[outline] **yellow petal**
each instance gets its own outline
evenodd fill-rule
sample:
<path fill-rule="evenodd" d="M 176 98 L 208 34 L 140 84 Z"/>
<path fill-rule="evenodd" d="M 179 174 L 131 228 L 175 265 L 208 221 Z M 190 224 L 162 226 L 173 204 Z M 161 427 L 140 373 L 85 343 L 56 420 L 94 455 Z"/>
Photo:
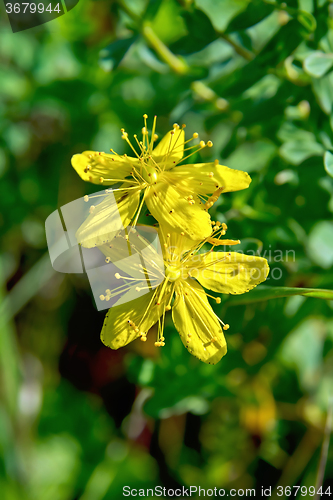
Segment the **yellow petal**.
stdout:
<path fill-rule="evenodd" d="M 189 279 L 180 283 L 176 288 L 177 293 L 175 302 L 172 309 L 172 315 L 175 326 L 179 333 L 183 343 L 190 353 L 206 363 L 215 364 L 226 354 L 227 350 L 226 342 L 224 336 L 223 331 L 208 301 L 205 293 L 201 286 L 194 280 Z"/>
<path fill-rule="evenodd" d="M 215 165 L 215 163 L 203 163 L 199 164 L 193 164 L 177 166 L 163 175 L 169 176 L 170 182 L 178 184 L 183 187 L 188 189 L 189 192 L 193 192 L 197 194 L 210 194 L 223 187 L 223 193 L 246 189 L 249 185 L 251 181 L 250 176 L 245 172 L 228 168 L 228 167 L 220 165 Z"/>
<path fill-rule="evenodd" d="M 269 272 L 269 268 L 267 260 L 263 258 L 234 252 L 207 252 L 207 253 L 193 256 L 187 263 L 192 276 L 198 280 L 205 288 L 221 293 L 228 294 L 241 294 L 250 290 L 265 280 Z"/>
<path fill-rule="evenodd" d="M 158 307 L 155 302 L 161 287 L 158 287 L 157 289 L 129 302 L 125 302 L 120 305 L 115 304 L 108 312 L 105 318 L 101 334 L 101 339 L 104 344 L 113 349 L 117 349 L 126 345 L 140 336 L 140 332 L 147 333 L 150 328 L 157 322 L 163 312 L 166 301 L 171 296 L 166 294 Z M 130 319 L 139 329 L 138 333 L 132 328 L 128 322 Z M 120 299 L 123 303 L 124 298 Z"/>
<path fill-rule="evenodd" d="M 152 155 L 156 163 L 162 164 L 163 163 L 166 170 L 173 167 L 175 163 L 179 162 L 183 158 L 184 148 L 185 135 L 183 129 L 179 129 L 177 130 L 168 132 L 154 149 Z"/>
<path fill-rule="evenodd" d="M 184 232 L 187 237 L 193 240 L 201 240 L 209 236 L 212 231 L 209 214 L 204 208 L 204 206 L 196 196 L 194 199 L 195 203 L 191 205 L 185 197 L 173 187 L 164 182 L 160 182 L 149 187 L 146 192 L 146 204 L 151 213 L 161 225 L 165 225 L 167 229 L 179 233 Z"/>
<path fill-rule="evenodd" d="M 140 189 L 136 190 L 123 191 L 107 194 L 102 202 L 95 206 L 94 210 L 76 232 L 76 236 L 78 243 L 87 248 L 96 246 L 100 246 L 107 242 L 112 240 L 117 232 L 128 226 L 138 207 L 140 196 Z"/>
<path fill-rule="evenodd" d="M 129 176 L 133 166 L 139 166 L 138 161 L 136 158 L 125 157 L 112 154 L 99 153 L 94 151 L 86 151 L 81 154 L 75 154 L 71 160 L 72 165 L 81 178 L 85 181 L 88 181 L 95 184 L 101 184 L 101 176 L 104 179 L 103 184 L 110 185 L 120 181 L 126 177 Z M 112 180 L 105 180 L 107 179 L 114 179 Z"/>
<path fill-rule="evenodd" d="M 162 248 L 164 259 L 169 265 L 178 265 L 181 259 L 185 253 L 192 249 L 196 248 L 198 242 L 179 234 L 172 231 L 164 225 L 160 225 L 158 230 L 159 238 Z"/>

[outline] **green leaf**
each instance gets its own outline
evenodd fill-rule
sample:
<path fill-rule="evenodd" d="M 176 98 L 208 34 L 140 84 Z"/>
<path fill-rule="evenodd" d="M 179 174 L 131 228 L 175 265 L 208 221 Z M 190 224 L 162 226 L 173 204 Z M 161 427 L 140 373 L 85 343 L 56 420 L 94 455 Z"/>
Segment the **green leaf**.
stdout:
<path fill-rule="evenodd" d="M 147 5 L 146 12 L 145 10 L 144 16 L 145 20 L 152 20 L 156 15 L 162 3 L 162 0 L 150 0 Z"/>
<path fill-rule="evenodd" d="M 327 151 L 326 152 L 324 156 L 324 164 L 326 172 L 332 177 L 333 177 L 333 155 L 331 152 Z"/>
<path fill-rule="evenodd" d="M 325 269 L 330 268 L 333 264 L 333 222 L 324 220 L 318 222 L 312 229 L 309 235 L 308 252 L 311 258 L 316 264 Z"/>
<path fill-rule="evenodd" d="M 286 287 L 270 287 L 262 285 L 244 294 L 230 297 L 227 303 L 232 306 L 274 299 L 279 298 L 287 297 L 295 295 L 299 295 L 327 300 L 333 300 L 333 290 L 308 288 Z"/>
<path fill-rule="evenodd" d="M 321 107 L 326 114 L 331 114 L 333 103 L 333 71 L 327 75 L 319 79 L 313 79 L 313 89 Z"/>
<path fill-rule="evenodd" d="M 266 141 L 258 141 L 253 143 L 247 142 L 240 145 L 225 161 L 225 163 L 228 167 L 248 172 L 259 171 L 263 169 L 275 155 L 276 146 L 270 142 Z"/>
<path fill-rule="evenodd" d="M 217 39 L 217 35 L 208 16 L 202 11 L 196 8 L 192 14 L 185 12 L 183 15 L 189 34 L 192 40 L 192 44 L 195 46 L 196 50 L 200 50 L 213 41 Z"/>
<path fill-rule="evenodd" d="M 230 72 L 225 71 L 212 82 L 211 88 L 220 95 L 233 96 L 239 97 L 242 93 L 260 80 L 268 71 L 267 67 L 276 68 L 281 62 L 286 60 L 290 55 L 301 43 L 306 37 L 304 33 L 304 28 L 297 20 L 293 19 L 280 28 L 255 58 L 247 64 Z M 288 44 L 282 41 L 288 39 Z M 317 82 L 322 80 L 314 80 Z"/>
<path fill-rule="evenodd" d="M 304 11 L 300 11 L 297 16 L 298 21 L 305 27 L 308 32 L 313 32 L 316 28 L 317 25 L 316 20 L 312 14 L 308 12 Z"/>
<path fill-rule="evenodd" d="M 233 18 L 243 11 L 247 6 L 249 4 L 249 0 L 221 0 L 217 1 L 213 0 L 196 0 L 195 3 L 197 7 L 207 14 L 211 21 L 215 29 L 219 31 L 224 32 Z"/>
<path fill-rule="evenodd" d="M 244 30 L 250 27 L 255 25 L 264 19 L 268 16 L 274 11 L 274 7 L 272 4 L 264 3 L 260 0 L 252 0 L 248 5 L 246 9 L 237 15 L 230 23 L 227 29 L 227 33 L 231 33 L 235 31 Z"/>
<path fill-rule="evenodd" d="M 193 12 L 186 11 L 181 14 L 185 22 L 188 33 L 187 35 L 180 39 L 169 47 L 171 51 L 177 54 L 192 54 L 200 51 L 218 38 L 218 36 L 208 16 L 201 10 L 197 9 L 193 9 Z"/>
<path fill-rule="evenodd" d="M 42 441 L 37 442 L 31 452 L 29 463 L 30 467 L 29 482 L 27 486 L 27 490 L 30 498 L 37 500 L 41 500 L 48 496 L 62 500 L 70 497 L 72 493 L 80 468 L 80 445 L 72 436 L 58 435 L 50 435 Z M 62 466 L 64 468 L 61 475 L 57 472 Z"/>
<path fill-rule="evenodd" d="M 100 55 L 101 59 L 101 64 L 105 67 L 107 63 L 107 69 L 110 71 L 116 69 L 127 52 L 132 45 L 136 40 L 138 38 L 136 34 L 133 36 L 128 38 L 122 39 L 117 40 L 109 45 L 101 51 Z"/>
<path fill-rule="evenodd" d="M 315 78 L 319 78 L 326 74 L 329 69 L 333 66 L 333 54 L 326 54 L 320 51 L 314 51 L 306 58 L 303 64 L 304 69 L 307 73 Z"/>
<path fill-rule="evenodd" d="M 295 368 L 301 384 L 305 390 L 315 390 L 318 386 L 318 377 L 322 368 L 322 364 L 324 340 L 325 324 L 321 319 L 313 318 L 309 318 L 297 326 L 287 337 L 282 344 L 279 356 L 284 363 L 291 368 Z"/>
<path fill-rule="evenodd" d="M 281 147 L 279 152 L 282 158 L 288 162 L 294 165 L 298 165 L 307 159 L 312 156 L 320 156 L 324 153 L 324 149 L 322 145 L 314 141 L 300 141 L 296 140 L 284 143 Z"/>

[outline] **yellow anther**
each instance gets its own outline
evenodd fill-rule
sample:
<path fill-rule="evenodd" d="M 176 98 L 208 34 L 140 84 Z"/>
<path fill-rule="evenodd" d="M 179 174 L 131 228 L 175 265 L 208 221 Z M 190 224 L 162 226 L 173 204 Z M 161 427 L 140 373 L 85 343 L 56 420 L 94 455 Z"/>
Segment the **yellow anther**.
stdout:
<path fill-rule="evenodd" d="M 100 177 L 99 180 L 100 183 L 103 183 L 104 182 L 104 178 L 102 177 Z"/>
<path fill-rule="evenodd" d="M 141 341 L 146 342 L 147 341 L 147 337 L 145 336 L 141 336 L 140 339 Z"/>
<path fill-rule="evenodd" d="M 160 339 L 162 342 L 166 339 L 162 336 Z"/>
<path fill-rule="evenodd" d="M 219 163 L 219 160 L 217 159 L 214 160 L 214 164 L 216 167 Z"/>
<path fill-rule="evenodd" d="M 142 130 L 142 134 L 147 134 L 148 133 L 146 127 L 143 127 Z"/>
<path fill-rule="evenodd" d="M 185 233 L 183 232 L 181 232 L 181 236 L 185 236 Z"/>
<path fill-rule="evenodd" d="M 143 118 L 147 119 L 149 117 L 147 116 L 149 115 L 145 114 L 144 113 Z"/>
<path fill-rule="evenodd" d="M 213 142 L 209 140 L 207 143 L 207 145 L 208 147 L 212 147 L 213 146 Z"/>
<path fill-rule="evenodd" d="M 192 334 L 188 333 L 188 337 L 192 337 Z"/>
<path fill-rule="evenodd" d="M 126 140 L 128 137 L 128 133 L 124 132 L 121 137 L 122 137 L 122 139 Z"/>
<path fill-rule="evenodd" d="M 196 132 L 194 134 L 193 132 L 193 137 L 194 139 L 198 138 L 199 134 Z"/>
<path fill-rule="evenodd" d="M 223 330 L 228 330 L 230 326 L 229 324 L 225 324 L 223 327 Z"/>
<path fill-rule="evenodd" d="M 178 124 L 176 123 L 173 124 L 173 129 L 179 130 L 178 129 L 180 128 Z"/>
<path fill-rule="evenodd" d="M 89 196 L 87 195 L 84 196 L 84 201 L 87 202 L 89 201 Z"/>
<path fill-rule="evenodd" d="M 136 333 L 139 332 L 139 328 L 137 327 L 135 327 L 134 330 Z"/>
<path fill-rule="evenodd" d="M 89 213 L 92 213 L 94 211 L 95 207 L 93 204 L 89 209 Z"/>
<path fill-rule="evenodd" d="M 101 301 L 104 301 L 105 299 L 105 297 L 102 293 L 99 297 Z"/>
<path fill-rule="evenodd" d="M 170 311 L 171 310 L 171 306 L 169 305 L 167 305 L 165 309 L 166 311 Z"/>
<path fill-rule="evenodd" d="M 201 140 L 199 144 L 200 146 L 202 148 L 206 146 L 205 141 L 202 140 L 202 142 Z"/>
<path fill-rule="evenodd" d="M 185 129 L 186 128 L 186 124 L 182 124 L 182 129 Z"/>
<path fill-rule="evenodd" d="M 115 273 L 115 277 L 116 279 L 120 279 L 121 277 L 119 273 Z"/>
<path fill-rule="evenodd" d="M 218 221 L 215 223 L 217 227 L 221 226 L 221 222 L 219 221 Z"/>
<path fill-rule="evenodd" d="M 158 347 L 162 344 L 160 342 L 156 342 L 153 344 L 157 347 Z"/>
<path fill-rule="evenodd" d="M 167 233 L 167 237 L 170 238 L 170 233 Z"/>
<path fill-rule="evenodd" d="M 111 261 L 110 257 L 106 257 L 105 262 L 108 263 Z"/>
<path fill-rule="evenodd" d="M 164 243 L 164 247 L 167 248 L 168 246 L 168 244 L 166 243 Z"/>
<path fill-rule="evenodd" d="M 218 297 L 214 300 L 216 300 L 216 303 L 220 304 L 221 303 L 221 299 L 222 298 Z"/>
<path fill-rule="evenodd" d="M 136 287 L 135 290 L 139 292 L 141 289 L 140 287 Z"/>
<path fill-rule="evenodd" d="M 209 172 L 208 176 L 211 177 L 215 176 L 214 175 L 214 173 L 213 172 Z"/>
<path fill-rule="evenodd" d="M 227 228 L 227 224 L 223 222 L 222 225 L 223 230 L 225 230 L 226 232 Z"/>

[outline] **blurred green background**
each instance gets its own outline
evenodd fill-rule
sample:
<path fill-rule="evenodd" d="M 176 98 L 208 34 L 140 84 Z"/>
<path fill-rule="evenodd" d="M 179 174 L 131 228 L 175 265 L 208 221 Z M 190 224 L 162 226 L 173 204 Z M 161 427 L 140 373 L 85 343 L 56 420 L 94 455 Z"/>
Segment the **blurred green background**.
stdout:
<path fill-rule="evenodd" d="M 158 115 L 158 132 L 161 137 L 174 122 L 186 123 L 188 137 L 194 132 L 214 143 L 213 148 L 204 150 L 194 161 L 218 160 L 226 165 L 249 172 L 253 180 L 249 189 L 221 197 L 211 211 L 212 219 L 228 222 L 228 238 L 242 239 L 242 250 L 262 248 L 261 254 L 270 260 L 271 272 L 267 285 L 274 287 L 333 288 L 333 260 L 333 4 L 324 0 L 292 0 L 284 3 L 256 0 L 145 0 L 99 1 L 83 0 L 66 15 L 39 28 L 12 34 L 3 9 L 0 26 L 0 227 L 2 235 L 0 263 L 1 308 L 0 313 L 0 482 L 1 500 L 92 500 L 121 498 L 123 486 L 140 487 L 191 485 L 228 488 L 272 487 L 272 498 L 277 498 L 276 484 L 315 486 L 333 382 L 333 301 L 300 296 L 253 301 L 245 296 L 227 299 L 213 309 L 231 326 L 227 333 L 228 353 L 216 366 L 205 365 L 187 353 L 171 323 L 166 326 L 166 347 L 157 350 L 152 342 L 136 342 L 116 352 L 102 346 L 99 336 L 105 313 L 96 311 L 87 279 L 79 275 L 62 275 L 52 270 L 47 251 L 44 228 L 45 218 L 58 207 L 97 189 L 83 182 L 71 167 L 70 156 L 86 149 L 127 151 L 119 130 L 124 126 L 130 135 L 141 132 L 143 114 Z M 333 447 L 328 454 L 324 490 L 333 478 Z"/>

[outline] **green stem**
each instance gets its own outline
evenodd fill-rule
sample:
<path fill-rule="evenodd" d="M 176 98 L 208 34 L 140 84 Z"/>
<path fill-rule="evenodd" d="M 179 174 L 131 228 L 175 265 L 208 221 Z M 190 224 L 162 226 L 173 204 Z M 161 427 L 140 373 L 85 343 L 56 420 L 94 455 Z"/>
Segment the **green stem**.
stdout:
<path fill-rule="evenodd" d="M 319 445 L 321 434 L 314 428 L 307 429 L 307 431 L 293 454 L 286 463 L 283 471 L 278 483 L 278 485 L 283 487 L 283 491 L 286 486 L 293 486 L 305 469 Z M 279 500 L 279 492 L 276 488 L 272 493 L 271 500 Z"/>
<path fill-rule="evenodd" d="M 142 27 L 142 33 L 144 37 L 151 47 L 156 51 L 159 56 L 175 73 L 180 74 L 184 74 L 188 72 L 188 68 L 187 64 L 178 57 L 173 54 L 169 49 L 160 39 L 156 34 L 150 25 L 147 24 Z"/>
<path fill-rule="evenodd" d="M 188 65 L 182 60 L 178 57 L 173 54 L 169 49 L 160 39 L 149 24 L 147 23 L 144 24 L 141 18 L 134 13 L 123 0 L 117 0 L 120 7 L 137 25 L 138 29 L 149 44 L 157 53 L 162 60 L 176 73 L 181 75 L 187 73 L 189 69 Z"/>
<path fill-rule="evenodd" d="M 332 430 L 333 403 L 333 397 L 331 397 L 329 401 L 329 405 L 326 422 L 324 434 L 324 439 L 321 452 L 320 460 L 317 477 L 316 482 L 316 492 L 323 484 L 324 477 L 326 465 L 327 462 L 330 437 Z M 320 500 L 321 497 L 318 493 L 317 500 Z"/>
<path fill-rule="evenodd" d="M 227 35 L 221 32 L 218 32 L 218 35 L 234 48 L 235 52 L 237 53 L 247 60 L 250 61 L 255 57 L 251 52 L 242 47 L 236 43 Z"/>

